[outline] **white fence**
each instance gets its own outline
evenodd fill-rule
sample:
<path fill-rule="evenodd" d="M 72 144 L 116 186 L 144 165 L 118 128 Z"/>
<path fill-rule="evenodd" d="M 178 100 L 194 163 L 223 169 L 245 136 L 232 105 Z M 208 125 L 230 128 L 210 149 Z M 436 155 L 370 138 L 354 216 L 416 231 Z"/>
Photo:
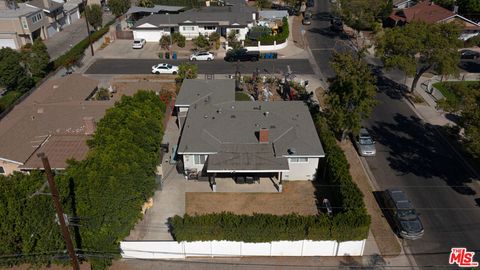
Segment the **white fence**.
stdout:
<path fill-rule="evenodd" d="M 279 50 L 287 47 L 288 43 L 287 39 L 285 42 L 278 44 L 275 40 L 273 45 L 261 45 L 261 42 L 258 41 L 257 46 L 247 46 L 243 48 L 247 49 L 248 51 L 252 51 L 269 52 Z M 226 42 L 225 47 L 226 45 L 226 50 L 232 49 L 233 48 L 228 45 L 228 42 Z M 242 40 L 242 47 L 244 44 L 244 42 Z"/>
<path fill-rule="evenodd" d="M 366 240 L 341 242 L 333 241 L 320 241 L 303 240 L 299 241 L 278 241 L 263 243 L 249 243 L 230 241 L 209 241 L 187 242 L 165 241 L 122 241 L 120 245 L 123 258 L 149 259 L 177 259 L 189 257 L 229 257 L 252 256 L 362 256 L 364 249 Z"/>

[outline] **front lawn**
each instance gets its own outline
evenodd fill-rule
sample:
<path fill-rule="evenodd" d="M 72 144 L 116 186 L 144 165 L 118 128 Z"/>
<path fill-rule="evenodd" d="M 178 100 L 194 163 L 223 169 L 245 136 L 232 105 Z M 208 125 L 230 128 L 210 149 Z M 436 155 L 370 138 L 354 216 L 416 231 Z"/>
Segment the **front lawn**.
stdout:
<path fill-rule="evenodd" d="M 478 81 L 460 81 L 456 82 L 438 82 L 433 84 L 433 88 L 434 87 L 440 91 L 447 101 L 454 103 L 458 103 L 459 102 L 461 98 L 460 94 L 458 90 L 461 89 L 474 88 L 473 86 L 479 83 Z"/>
<path fill-rule="evenodd" d="M 235 92 L 235 101 L 251 101 L 250 96 L 247 94 L 243 92 Z"/>

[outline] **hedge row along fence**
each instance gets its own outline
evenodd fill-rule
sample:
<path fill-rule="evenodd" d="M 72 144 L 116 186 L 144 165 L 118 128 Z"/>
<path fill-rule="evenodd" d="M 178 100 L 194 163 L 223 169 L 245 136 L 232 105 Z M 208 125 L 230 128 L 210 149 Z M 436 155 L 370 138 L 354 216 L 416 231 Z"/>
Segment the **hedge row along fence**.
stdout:
<path fill-rule="evenodd" d="M 128 235 L 141 216 L 141 207 L 146 200 L 153 195 L 156 183 L 155 172 L 161 153 L 161 143 L 163 135 L 163 122 L 166 106 L 154 92 L 140 90 L 133 97 L 125 96 L 111 108 L 107 110 L 106 114 L 99 122 L 94 136 L 88 143 L 90 150 L 86 159 L 78 162 L 71 162 L 64 173 L 59 178 L 58 182 L 65 182 L 74 181 L 70 197 L 75 199 L 69 216 L 88 217 L 79 229 L 81 241 L 76 241 L 76 248 L 99 250 L 119 254 L 119 242 Z M 103 269 L 110 263 L 110 259 L 98 259 L 88 258 L 94 265 L 94 269 Z M 51 247 L 46 250 L 58 250 Z"/>
<path fill-rule="evenodd" d="M 337 144 L 335 137 L 328 127 L 324 119 L 316 116 L 316 126 L 326 154 L 325 167 L 325 179 L 318 181 L 325 181 L 327 185 L 332 186 L 330 195 L 332 200 L 332 205 L 340 207 L 335 208 L 335 213 L 332 218 L 323 213 L 312 216 L 302 216 L 294 214 L 278 216 L 268 214 L 238 215 L 226 212 L 192 216 L 188 215 L 172 217 L 169 221 L 175 241 L 198 241 L 221 240 L 252 242 L 265 242 L 287 240 L 335 240 L 339 241 L 360 240 L 367 238 L 371 220 L 363 201 L 363 195 L 360 190 L 352 180 L 349 170 L 349 164 L 342 150 Z"/>
<path fill-rule="evenodd" d="M 74 46 L 68 51 L 64 54 L 57 58 L 53 63 L 53 68 L 56 69 L 63 66 L 67 66 L 71 65 L 79 60 L 83 56 L 84 52 L 89 46 L 89 38 L 87 37 L 82 40 Z M 90 38 L 92 43 L 96 42 L 98 40 L 109 31 L 110 26 L 116 21 L 112 20 L 105 25 L 105 26 L 91 34 Z"/>

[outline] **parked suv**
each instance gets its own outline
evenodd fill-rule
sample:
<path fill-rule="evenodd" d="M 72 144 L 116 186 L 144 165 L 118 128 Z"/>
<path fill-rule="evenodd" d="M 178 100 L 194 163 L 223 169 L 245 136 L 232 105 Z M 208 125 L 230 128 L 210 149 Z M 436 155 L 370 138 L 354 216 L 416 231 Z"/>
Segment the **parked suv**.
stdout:
<path fill-rule="evenodd" d="M 403 191 L 395 188 L 391 189 L 387 189 L 385 193 L 385 207 L 387 208 L 386 212 L 394 223 L 395 229 L 400 236 L 405 239 L 414 240 L 418 239 L 422 237 L 424 233 L 424 229 L 418 215 L 414 209 L 411 203 L 408 199 Z"/>
<path fill-rule="evenodd" d="M 238 61 L 257 61 L 260 57 L 260 53 L 257 51 L 247 51 L 246 49 L 242 48 L 241 49 L 237 49 L 229 50 L 226 54 L 226 55 L 224 59 L 229 62 Z"/>

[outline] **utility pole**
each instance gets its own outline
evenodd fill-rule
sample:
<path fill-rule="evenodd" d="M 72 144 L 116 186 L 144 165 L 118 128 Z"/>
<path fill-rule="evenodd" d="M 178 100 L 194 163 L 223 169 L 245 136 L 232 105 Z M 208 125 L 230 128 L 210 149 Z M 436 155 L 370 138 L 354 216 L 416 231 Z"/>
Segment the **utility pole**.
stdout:
<path fill-rule="evenodd" d="M 51 192 L 52 197 L 56 211 L 60 224 L 63 236 L 65 241 L 69 256 L 70 256 L 73 270 L 80 270 L 78 259 L 74 250 L 73 244 L 70 235 L 70 233 L 65 221 L 62 207 L 59 200 L 59 196 L 58 192 L 48 159 L 43 152 L 36 155 L 41 159 L 44 167 L 48 182 Z"/>
<path fill-rule="evenodd" d="M 91 36 L 89 24 L 88 20 L 87 11 L 86 13 L 87 1 L 89 0 L 85 0 L 83 3 L 84 3 L 85 13 L 85 18 L 86 26 L 88 34 L 88 42 L 90 46 L 91 51 L 91 55 L 94 56 L 94 52 L 93 47 L 91 40 Z"/>

